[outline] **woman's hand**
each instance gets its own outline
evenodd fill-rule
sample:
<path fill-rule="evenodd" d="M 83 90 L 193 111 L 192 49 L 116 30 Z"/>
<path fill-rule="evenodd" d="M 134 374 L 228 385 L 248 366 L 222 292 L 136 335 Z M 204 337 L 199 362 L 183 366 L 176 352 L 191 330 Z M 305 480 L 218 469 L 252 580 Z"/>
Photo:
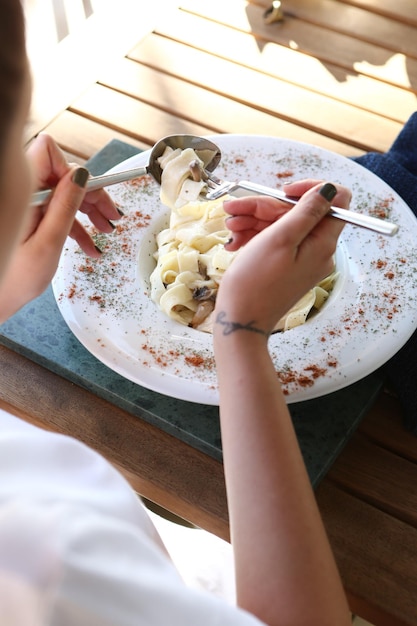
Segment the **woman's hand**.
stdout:
<path fill-rule="evenodd" d="M 101 256 L 92 239 L 81 224 L 75 218 L 74 207 L 87 215 L 94 226 L 103 233 L 112 233 L 113 227 L 109 220 L 120 219 L 120 214 L 109 196 L 104 190 L 91 191 L 76 198 L 64 178 L 75 166 L 68 163 L 63 153 L 53 139 L 45 134 L 40 134 L 27 151 L 27 155 L 31 163 L 36 189 L 55 188 L 54 194 L 49 204 L 45 207 L 33 208 L 31 224 L 25 238 L 32 237 L 47 214 L 50 224 L 54 223 L 60 236 L 59 241 L 63 243 L 68 235 L 76 240 L 87 256 L 96 257 Z M 64 209 L 70 203 L 69 212 Z"/>
<path fill-rule="evenodd" d="M 234 549 L 237 604 L 271 626 L 282 624 L 327 624 L 350 625 L 351 618 L 340 578 L 320 516 L 291 419 L 268 348 L 267 339 L 277 321 L 305 292 L 332 270 L 332 258 L 343 223 L 327 215 L 331 203 L 347 208 L 351 194 L 346 188 L 309 181 L 298 186 L 291 185 L 289 193 L 303 196 L 291 210 L 275 199 L 264 197 L 251 197 L 230 201 L 225 207 L 233 216 L 232 238 L 246 243 L 223 276 L 217 296 L 214 329 L 214 349 L 219 387 L 221 434 L 232 542 Z"/>
<path fill-rule="evenodd" d="M 245 244 L 258 233 L 275 222 L 292 209 L 292 205 L 267 196 L 251 196 L 238 199 L 229 200 L 224 203 L 224 210 L 231 216 L 226 219 L 227 228 L 231 231 L 231 240 L 224 246 L 231 251 L 235 251 Z M 313 179 L 305 179 L 300 181 L 289 183 L 285 185 L 285 194 L 291 197 L 299 198 L 313 186 L 318 184 L 320 181 Z M 338 203 L 338 197 L 333 204 Z"/>
<path fill-rule="evenodd" d="M 114 227 L 109 220 L 120 219 L 120 213 L 106 192 L 102 190 L 86 193 L 85 188 L 89 173 L 83 168 L 68 164 L 63 153 L 54 141 L 47 135 L 41 134 L 29 149 L 27 155 L 31 164 L 36 189 L 55 188 L 54 193 L 49 203 L 41 207 L 29 207 L 19 243 L 11 259 L 0 287 L 0 322 L 5 320 L 27 302 L 41 294 L 48 285 L 56 270 L 63 246 L 68 235 L 77 240 L 84 252 L 91 257 L 99 257 L 101 253 L 88 233 L 75 217 L 78 210 L 87 214 L 95 227 L 105 233 L 111 233 Z"/>
<path fill-rule="evenodd" d="M 216 305 L 217 319 L 224 331 L 243 326 L 255 329 L 266 335 L 270 334 L 277 320 L 311 288 L 324 277 L 332 271 L 334 253 L 338 237 L 344 224 L 339 220 L 326 216 L 331 204 L 348 208 L 351 192 L 345 187 L 308 180 L 288 185 L 286 189 L 288 195 L 303 195 L 297 205 L 289 207 L 278 200 L 263 196 L 249 197 L 228 201 L 224 210 L 232 215 L 226 222 L 232 233 L 232 240 L 228 245 L 228 249 L 237 249 L 241 245 L 246 244 L 227 271 L 221 282 Z"/>

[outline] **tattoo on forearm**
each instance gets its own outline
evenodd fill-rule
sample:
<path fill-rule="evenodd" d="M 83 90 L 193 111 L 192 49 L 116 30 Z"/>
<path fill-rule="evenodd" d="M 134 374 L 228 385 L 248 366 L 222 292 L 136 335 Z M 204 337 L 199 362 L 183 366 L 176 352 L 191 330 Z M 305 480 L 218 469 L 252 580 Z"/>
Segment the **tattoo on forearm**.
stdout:
<path fill-rule="evenodd" d="M 254 322 L 250 322 L 246 324 L 239 324 L 241 323 L 226 320 L 226 314 L 223 310 L 217 314 L 215 323 L 220 324 L 223 328 L 223 335 L 229 335 L 239 330 L 244 330 L 254 332 L 262 335 L 269 339 L 269 333 L 253 325 Z"/>

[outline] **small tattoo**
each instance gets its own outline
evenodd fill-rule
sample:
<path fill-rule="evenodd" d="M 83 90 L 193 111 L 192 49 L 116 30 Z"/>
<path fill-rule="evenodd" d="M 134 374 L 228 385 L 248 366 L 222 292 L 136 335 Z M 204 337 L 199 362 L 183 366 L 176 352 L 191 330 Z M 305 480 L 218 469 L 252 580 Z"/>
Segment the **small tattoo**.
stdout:
<path fill-rule="evenodd" d="M 226 314 L 225 312 L 218 312 L 215 322 L 223 327 L 223 335 L 226 336 L 231 334 L 236 331 L 241 330 L 245 330 L 257 333 L 269 338 L 269 334 L 265 331 L 254 326 L 253 325 L 254 322 L 250 322 L 246 324 L 241 324 L 237 322 L 233 322 L 225 320 Z"/>

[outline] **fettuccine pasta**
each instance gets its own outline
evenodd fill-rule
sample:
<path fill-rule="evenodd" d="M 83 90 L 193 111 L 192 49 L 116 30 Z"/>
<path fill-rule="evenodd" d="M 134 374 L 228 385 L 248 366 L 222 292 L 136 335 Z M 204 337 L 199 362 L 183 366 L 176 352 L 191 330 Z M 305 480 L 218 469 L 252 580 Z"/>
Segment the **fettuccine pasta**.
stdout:
<path fill-rule="evenodd" d="M 238 253 L 226 251 L 224 246 L 230 235 L 225 223 L 226 215 L 223 208 L 224 197 L 213 201 L 205 201 L 199 197 L 205 187 L 205 181 L 195 176 L 195 167 L 203 168 L 203 163 L 192 149 L 174 150 L 168 148 L 160 160 L 162 170 L 161 199 L 171 210 L 169 226 L 157 235 L 156 266 L 150 277 L 152 299 L 166 315 L 180 323 L 208 332 L 212 332 L 212 318 L 217 292 L 222 276 Z M 334 272 L 305 295 L 276 325 L 276 331 L 284 331 L 305 323 L 312 311 L 320 309 L 329 296 L 338 275 Z"/>
<path fill-rule="evenodd" d="M 231 253 L 225 250 L 224 245 L 229 237 L 229 232 L 226 227 L 222 200 L 204 202 L 196 201 L 172 210 L 169 228 L 160 232 L 157 237 L 156 267 L 151 276 L 151 297 L 168 316 L 186 325 L 199 326 L 212 312 L 218 287 L 222 276 L 231 262 L 236 253 Z"/>

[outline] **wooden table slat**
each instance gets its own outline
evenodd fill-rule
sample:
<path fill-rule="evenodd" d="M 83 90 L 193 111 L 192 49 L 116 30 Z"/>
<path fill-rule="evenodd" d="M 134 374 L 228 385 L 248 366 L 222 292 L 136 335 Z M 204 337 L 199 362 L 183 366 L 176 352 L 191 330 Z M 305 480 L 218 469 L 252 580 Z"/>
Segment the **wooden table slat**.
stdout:
<path fill-rule="evenodd" d="M 76 100 L 69 109 L 104 125 L 111 129 L 125 134 L 142 142 L 152 144 L 155 136 L 159 138 L 166 135 L 180 133 L 190 133 L 198 135 L 210 134 L 210 128 L 203 125 L 180 119 L 164 111 L 154 108 L 150 105 L 97 84 L 89 89 Z"/>
<path fill-rule="evenodd" d="M 265 45 L 250 33 L 243 32 L 208 20 L 201 20 L 198 16 L 184 12 L 176 24 L 169 20 L 159 23 L 156 33 L 166 37 L 179 39 L 184 43 L 192 47 L 218 56 L 284 81 L 307 88 L 315 92 L 404 123 L 417 107 L 417 96 L 411 92 L 387 82 L 367 76 L 351 68 L 342 68 L 332 63 L 322 63 L 320 59 L 287 46 L 269 42 Z M 417 60 L 415 64 L 417 74 Z"/>
<path fill-rule="evenodd" d="M 384 393 L 380 395 L 375 404 L 367 414 L 367 419 L 360 424 L 359 431 L 382 447 L 392 452 L 405 459 L 417 464 L 417 437 L 406 430 L 403 421 L 401 410 L 398 399 L 388 393 Z"/>
<path fill-rule="evenodd" d="M 412 525 L 417 527 L 417 476 L 415 463 L 404 459 L 382 448 L 359 433 L 356 433 L 353 438 L 351 445 L 347 446 L 330 470 L 327 477 L 349 492 L 397 518 Z M 404 489 L 404 485 L 408 485 L 408 489 Z"/>
<path fill-rule="evenodd" d="M 298 19 L 288 18 L 283 23 L 266 25 L 263 16 L 264 11 L 271 3 L 264 0 L 263 5 L 244 3 L 239 0 L 231 0 L 226 4 L 216 0 L 207 3 L 202 0 L 183 0 L 181 6 L 183 10 L 205 19 L 205 25 L 209 20 L 229 26 L 237 31 L 251 34 L 256 39 L 260 49 L 268 48 L 271 42 L 302 52 L 322 62 L 330 69 L 335 66 L 379 79 L 407 89 L 417 90 L 417 61 L 408 51 L 409 40 L 416 40 L 415 29 L 411 30 L 411 36 L 408 40 L 401 31 L 402 42 L 407 42 L 407 51 L 386 49 L 386 38 L 381 38 L 380 42 L 370 42 L 357 38 L 355 30 L 350 34 L 327 29 L 324 25 L 307 22 Z M 285 5 L 290 12 L 292 1 L 286 0 Z M 337 24 L 344 19 L 339 16 Z M 315 1 L 312 6 L 317 6 Z M 337 4 L 332 0 L 332 4 Z"/>
<path fill-rule="evenodd" d="M 161 108 L 169 106 L 169 112 L 177 117 L 191 120 L 197 118 L 206 120 L 207 126 L 211 126 L 211 133 L 250 133 L 276 136 L 310 143 L 337 152 L 346 156 L 356 156 L 364 152 L 351 146 L 324 136 L 270 114 L 256 110 L 241 103 L 202 88 L 128 59 L 123 59 L 101 75 L 100 83 L 111 89 L 115 89 L 138 99 L 143 98 Z M 221 111 L 221 116 L 216 115 L 215 111 Z"/>
<path fill-rule="evenodd" d="M 349 5 L 356 6 L 368 11 L 384 15 L 390 19 L 401 21 L 405 21 L 407 23 L 417 23 L 415 0 L 397 0 L 396 2 L 392 2 L 392 0 L 378 0 L 378 3 L 373 0 L 337 0 L 340 2 L 344 2 Z"/>
<path fill-rule="evenodd" d="M 402 124 L 382 117 L 274 78 L 188 47 L 184 45 L 150 34 L 130 52 L 129 57 L 150 67 L 175 75 L 180 72 L 183 79 L 242 103 L 250 106 L 256 110 L 268 112 L 293 123 L 297 123 L 310 130 L 321 131 L 323 135 L 342 141 L 363 150 L 386 151 L 402 127 Z"/>
<path fill-rule="evenodd" d="M 285 9 L 289 16 L 298 20 L 303 20 L 312 24 L 317 24 L 330 31 L 334 30 L 340 32 L 346 33 L 359 39 L 397 51 L 406 51 L 409 56 L 417 56 L 417 40 L 413 39 L 415 35 L 415 27 L 417 23 L 417 17 L 410 4 L 405 15 L 391 10 L 391 15 L 387 15 L 380 11 L 369 10 L 369 4 L 365 9 L 348 2 L 341 2 L 330 0 L 284 0 Z M 267 7 L 271 5 L 267 0 L 260 0 L 261 4 Z M 377 2 L 372 3 L 377 6 Z"/>
<path fill-rule="evenodd" d="M 62 149 L 87 160 L 101 149 L 109 142 L 114 139 L 126 142 L 142 150 L 148 149 L 152 145 L 138 140 L 131 136 L 121 132 L 73 112 L 66 110 L 56 117 L 45 129 L 59 144 Z"/>
<path fill-rule="evenodd" d="M 342 578 L 349 597 L 351 610 L 378 626 L 410 626 L 417 624 L 417 603 L 416 599 L 417 579 L 417 571 L 415 566 L 417 559 L 417 532 L 416 528 L 394 518 L 343 491 L 326 480 L 317 489 L 317 498 L 329 538 L 333 548 Z"/>

